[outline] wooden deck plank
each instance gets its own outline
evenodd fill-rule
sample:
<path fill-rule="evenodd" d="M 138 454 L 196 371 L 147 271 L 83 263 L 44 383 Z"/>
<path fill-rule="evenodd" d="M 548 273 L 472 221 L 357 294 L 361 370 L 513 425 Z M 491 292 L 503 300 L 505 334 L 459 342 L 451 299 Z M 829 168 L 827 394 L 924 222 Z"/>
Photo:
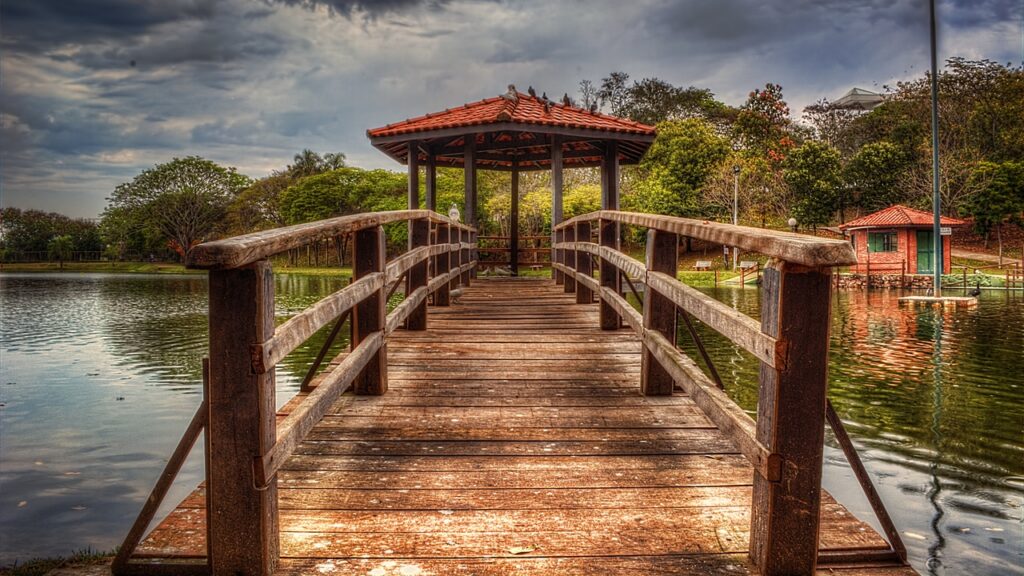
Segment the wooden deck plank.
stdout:
<path fill-rule="evenodd" d="M 282 559 L 277 574 L 587 574 L 751 574 L 746 552 L 749 540 L 752 467 L 685 394 L 646 398 L 639 393 L 640 345 L 628 330 L 600 331 L 596 305 L 581 305 L 548 280 L 477 280 L 452 307 L 430 308 L 427 331 L 396 331 L 388 342 L 389 390 L 384 396 L 342 396 L 278 473 Z M 135 556 L 149 561 L 201 557 L 205 552 L 205 490 L 201 486 L 149 535 Z M 822 549 L 882 549 L 885 541 L 826 494 L 821 511 Z M 818 574 L 901 576 L 914 572 L 904 567 L 859 564 L 824 566 Z M 283 418 L 299 401 L 293 399 L 278 412 Z M 515 547 L 534 549 L 525 555 L 512 554 Z"/>

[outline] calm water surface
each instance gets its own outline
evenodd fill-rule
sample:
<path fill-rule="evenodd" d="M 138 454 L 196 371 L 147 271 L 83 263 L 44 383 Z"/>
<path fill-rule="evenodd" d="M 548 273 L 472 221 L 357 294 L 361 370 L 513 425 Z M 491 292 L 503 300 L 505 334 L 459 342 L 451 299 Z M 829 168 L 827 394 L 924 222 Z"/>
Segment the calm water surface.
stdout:
<path fill-rule="evenodd" d="M 201 399 L 200 360 L 206 349 L 206 280 L 200 276 L 0 274 L 0 565 L 40 555 L 64 554 L 80 548 L 109 549 L 119 543 Z M 1019 294 L 986 293 L 975 311 L 899 307 L 896 292 L 840 292 L 835 301 L 830 394 L 906 542 L 916 569 L 937 574 L 1024 574 L 1024 301 Z M 699 326 L 729 393 L 747 410 L 755 409 L 758 362 L 730 343 Z M 277 276 L 279 322 L 344 284 L 341 278 Z M 862 519 L 872 521 L 870 510 L 835 443 L 829 437 L 824 474 L 826 487 Z M 278 404 L 291 397 L 326 334 L 324 330 L 277 368 Z M 200 481 L 202 454 L 198 446 L 164 505 L 168 510 Z M 759 316 L 759 293 L 752 289 L 714 289 L 709 293 L 755 318 Z M 690 349 L 689 335 L 680 334 L 679 344 Z"/>

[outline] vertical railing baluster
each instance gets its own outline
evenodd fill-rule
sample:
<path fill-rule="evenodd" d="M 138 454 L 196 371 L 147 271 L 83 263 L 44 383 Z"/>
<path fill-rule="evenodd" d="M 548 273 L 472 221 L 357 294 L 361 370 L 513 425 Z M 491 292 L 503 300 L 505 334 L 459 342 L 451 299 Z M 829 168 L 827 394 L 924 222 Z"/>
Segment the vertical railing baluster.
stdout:
<path fill-rule="evenodd" d="M 447 250 L 434 257 L 434 275 L 439 276 L 448 274 L 451 267 L 451 252 Z M 434 302 L 436 306 L 450 306 L 450 282 L 446 282 L 434 292 Z M 436 240 L 436 244 L 445 246 L 450 248 L 450 224 L 440 223 L 437 225 Z"/>
<path fill-rule="evenodd" d="M 651 229 L 647 233 L 646 254 L 646 266 L 649 272 L 661 272 L 676 278 L 678 263 L 677 254 L 679 239 L 677 234 Z M 666 337 L 672 343 L 676 343 L 676 308 L 674 303 L 648 286 L 644 296 L 643 311 L 644 327 L 649 330 L 656 330 Z M 643 349 L 641 368 L 641 393 L 647 396 L 672 394 L 674 383 L 672 376 L 662 367 L 657 359 L 648 348 Z"/>
<path fill-rule="evenodd" d="M 570 248 L 563 251 L 563 263 L 568 269 L 576 269 L 577 252 Z M 564 279 L 564 293 L 575 293 L 576 289 L 576 282 L 574 277 L 569 274 L 565 274 Z M 562 242 L 569 243 L 576 242 L 575 227 L 570 225 L 565 228 L 563 232 L 564 237 Z"/>
<path fill-rule="evenodd" d="M 617 251 L 619 247 L 619 226 L 617 222 L 611 220 L 601 219 L 599 223 L 600 244 L 603 248 Z M 620 270 L 604 257 L 600 259 L 600 286 L 610 288 L 617 293 L 621 293 Z M 600 325 L 603 330 L 618 330 L 621 325 L 621 320 L 618 314 L 610 304 L 600 298 Z"/>
<path fill-rule="evenodd" d="M 814 572 L 817 559 L 823 444 L 826 403 L 831 289 L 831 270 L 808 268 L 772 261 L 762 274 L 762 332 L 777 339 L 776 367 L 761 363 L 757 420 L 757 440 L 782 458 L 782 479 L 773 483 L 759 474 L 754 473 L 750 547 L 750 558 L 762 575 L 809 574 Z"/>
<path fill-rule="evenodd" d="M 409 249 L 413 250 L 423 247 L 429 247 L 430 241 L 430 222 L 429 218 L 424 218 L 410 221 L 410 227 Z M 414 290 L 427 285 L 427 262 L 428 258 L 424 258 L 421 262 L 414 265 L 409 271 L 406 278 L 406 296 L 411 295 Z M 406 321 L 406 329 L 411 330 L 427 330 L 427 304 L 424 298 L 423 302 L 412 311 Z"/>
<path fill-rule="evenodd" d="M 564 251 L 560 248 L 552 248 L 552 263 L 564 264 Z M 556 270 L 554 266 L 552 266 L 554 273 L 555 285 L 563 285 L 565 281 L 564 274 L 561 270 Z M 564 231 L 559 229 L 554 232 L 554 243 L 560 243 L 564 241 Z"/>
<path fill-rule="evenodd" d="M 279 553 L 277 487 L 276 476 L 265 486 L 256 486 L 253 462 L 268 451 L 276 441 L 276 403 L 274 370 L 254 374 L 249 347 L 261 343 L 274 334 L 274 279 L 269 261 L 263 260 L 242 268 L 210 271 L 209 276 L 209 423 L 208 428 L 210 452 L 207 485 L 212 506 L 208 517 L 210 566 L 214 576 L 241 574 L 268 576 L 275 571 Z"/>
<path fill-rule="evenodd" d="M 353 268 L 354 278 L 358 279 L 373 273 L 383 273 L 386 265 L 385 238 L 383 227 L 379 225 L 357 231 L 354 236 L 354 251 Z M 385 295 L 386 285 L 355 306 L 352 317 L 352 341 L 353 350 L 361 342 L 377 331 L 384 331 L 386 320 L 386 300 Z M 353 387 L 356 394 L 373 395 L 382 395 L 388 390 L 386 342 L 369 362 L 354 382 Z"/>
<path fill-rule="evenodd" d="M 593 261 L 589 252 L 576 251 L 575 268 L 578 275 L 593 277 Z M 575 234 L 576 242 L 590 242 L 591 238 L 591 223 L 588 221 L 583 221 L 575 224 Z M 576 302 L 582 304 L 582 303 L 589 304 L 593 302 L 593 289 L 579 281 L 576 292 Z"/>

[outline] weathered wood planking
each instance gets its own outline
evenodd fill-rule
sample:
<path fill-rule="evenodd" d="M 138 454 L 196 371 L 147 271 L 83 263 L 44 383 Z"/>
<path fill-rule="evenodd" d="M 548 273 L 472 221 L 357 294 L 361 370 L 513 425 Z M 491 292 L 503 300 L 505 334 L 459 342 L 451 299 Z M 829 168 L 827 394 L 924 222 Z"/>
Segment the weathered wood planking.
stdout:
<path fill-rule="evenodd" d="M 746 554 L 749 543 L 753 469 L 727 434 L 716 428 L 686 393 L 647 397 L 638 393 L 642 344 L 629 329 L 601 330 L 597 304 L 580 305 L 551 280 L 479 280 L 451 307 L 432 307 L 427 331 L 395 330 L 388 342 L 389 391 L 383 396 L 342 395 L 278 471 L 282 555 L 277 574 L 529 574 L 754 574 Z M 149 562 L 203 556 L 204 489 L 196 490 L 145 540 L 136 557 Z M 884 551 L 885 541 L 825 494 L 820 511 L 822 549 Z M 884 563 L 831 565 L 822 574 L 905 576 L 914 571 Z M 278 411 L 283 419 L 302 402 L 298 397 Z M 516 547 L 534 549 L 523 556 L 510 553 Z M 346 359 L 335 358 L 328 370 Z"/>

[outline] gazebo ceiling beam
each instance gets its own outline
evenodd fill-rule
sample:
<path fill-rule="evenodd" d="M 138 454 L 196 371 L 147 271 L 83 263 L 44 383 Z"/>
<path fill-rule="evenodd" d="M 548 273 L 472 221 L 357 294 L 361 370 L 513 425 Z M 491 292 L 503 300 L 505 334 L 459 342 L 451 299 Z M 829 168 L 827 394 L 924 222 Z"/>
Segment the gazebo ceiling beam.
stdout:
<path fill-rule="evenodd" d="M 542 161 L 540 160 L 550 161 L 552 155 L 549 153 L 508 154 L 477 153 L 476 158 L 480 159 L 511 162 L 514 161 L 525 162 Z M 572 150 L 563 152 L 563 159 L 582 158 L 601 158 L 603 152 L 600 150 Z"/>

